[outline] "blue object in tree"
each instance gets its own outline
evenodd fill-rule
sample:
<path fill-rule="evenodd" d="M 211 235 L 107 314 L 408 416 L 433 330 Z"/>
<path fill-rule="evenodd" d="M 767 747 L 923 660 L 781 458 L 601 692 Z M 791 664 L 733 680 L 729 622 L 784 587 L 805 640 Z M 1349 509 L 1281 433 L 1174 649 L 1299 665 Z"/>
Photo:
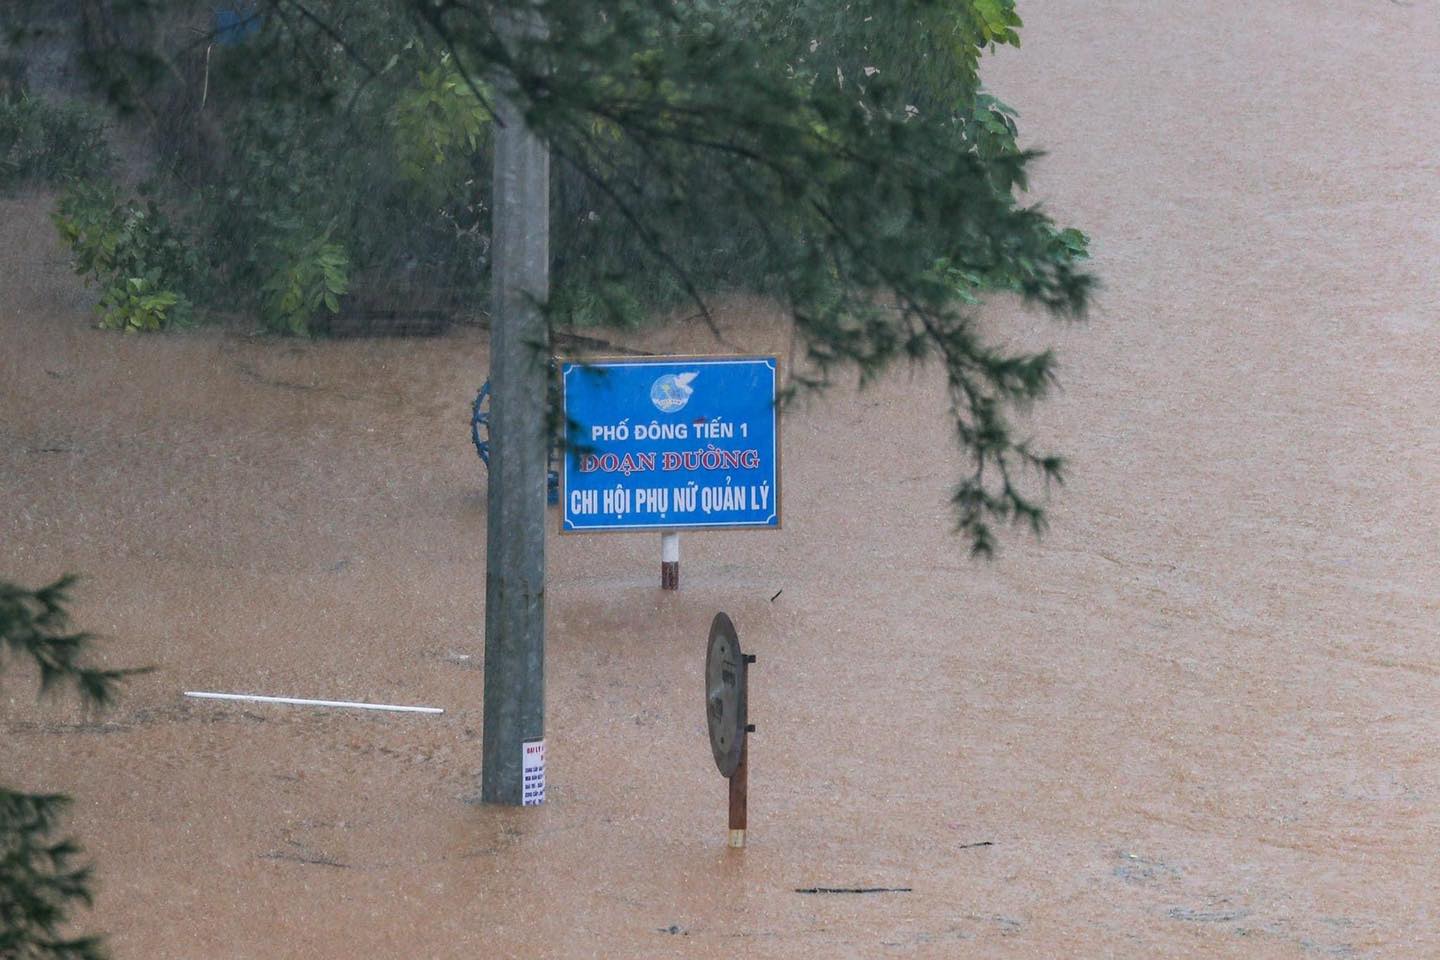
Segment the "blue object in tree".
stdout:
<path fill-rule="evenodd" d="M 230 6 L 217 8 L 213 16 L 215 42 L 223 46 L 233 46 L 241 44 L 249 37 L 259 32 L 263 19 L 255 3 L 242 0 Z"/>

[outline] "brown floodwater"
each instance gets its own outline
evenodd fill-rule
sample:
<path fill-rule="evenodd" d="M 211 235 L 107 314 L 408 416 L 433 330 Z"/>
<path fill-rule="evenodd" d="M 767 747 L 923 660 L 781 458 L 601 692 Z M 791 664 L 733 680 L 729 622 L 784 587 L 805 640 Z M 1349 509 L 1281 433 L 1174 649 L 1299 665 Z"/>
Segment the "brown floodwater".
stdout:
<path fill-rule="evenodd" d="M 548 803 L 525 811 L 475 805 L 480 751 L 486 475 L 468 441 L 469 400 L 488 369 L 486 336 L 466 327 L 432 340 L 281 341 L 219 329 L 131 338 L 92 329 L 93 295 L 68 273 L 41 195 L 0 200 L 0 577 L 30 582 L 83 572 L 76 622 L 102 635 L 106 663 L 154 665 L 107 714 L 88 715 L 67 700 L 38 704 L 23 672 L 0 686 L 0 780 L 74 795 L 70 826 L 97 864 L 98 901 L 81 928 L 106 932 L 117 958 L 1018 957 L 1426 958 L 1440 956 L 1440 561 L 1440 1 L 1283 0 L 1261 5 L 1037 0 L 1024 4 L 1025 49 L 992 59 L 987 82 L 1021 111 L 1026 140 L 1048 150 L 1034 183 L 1051 212 L 1090 231 L 1104 289 L 1089 323 L 1067 328 L 1003 302 L 986 319 L 1007 342 L 1057 346 L 1065 388 L 1031 417 L 1037 439 L 1070 455 L 1073 476 L 1052 501 L 1053 530 L 1038 544 L 1016 532 L 996 563 L 974 563 L 949 529 L 948 489 L 958 470 L 935 371 L 904 372 L 863 393 L 845 387 L 786 414 L 783 531 L 684 534 L 681 591 L 661 594 L 658 535 L 554 536 L 549 544 Z M 753 670 L 749 848 L 726 849 L 725 788 L 710 759 L 701 700 L 705 630 L 724 609 L 759 660 Z M 434 705 L 444 716 L 387 715 L 182 700 L 187 688 Z M 723 313 L 730 340 L 756 352 L 790 349 L 781 319 L 764 305 L 733 303 Z M 671 328 L 628 340 L 652 351 L 715 351 L 704 329 Z M 813 887 L 907 888 L 872 894 L 800 894 Z"/>

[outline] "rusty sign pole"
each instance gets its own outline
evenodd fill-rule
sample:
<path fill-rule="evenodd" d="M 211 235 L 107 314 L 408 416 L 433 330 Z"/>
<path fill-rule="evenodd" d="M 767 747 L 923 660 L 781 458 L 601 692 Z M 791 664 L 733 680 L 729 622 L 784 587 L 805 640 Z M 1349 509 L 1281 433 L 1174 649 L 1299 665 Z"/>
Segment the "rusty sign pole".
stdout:
<path fill-rule="evenodd" d="M 732 848 L 743 848 L 745 844 L 748 816 L 748 742 L 742 746 L 739 763 L 729 779 L 729 836 L 728 845 Z M 754 730 L 752 725 L 746 730 Z"/>

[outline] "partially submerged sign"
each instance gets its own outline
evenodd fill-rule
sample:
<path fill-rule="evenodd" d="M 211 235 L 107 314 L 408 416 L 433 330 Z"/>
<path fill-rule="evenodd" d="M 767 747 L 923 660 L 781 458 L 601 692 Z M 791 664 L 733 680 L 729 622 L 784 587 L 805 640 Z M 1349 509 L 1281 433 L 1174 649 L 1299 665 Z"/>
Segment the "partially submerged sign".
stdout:
<path fill-rule="evenodd" d="M 731 777 L 739 766 L 744 749 L 747 730 L 747 659 L 743 653 L 732 621 L 723 611 L 714 617 L 709 633 L 705 671 L 707 722 L 714 759 L 723 777 Z"/>
<path fill-rule="evenodd" d="M 780 524 L 780 443 L 777 398 L 779 365 L 775 357 L 660 357 L 561 363 L 567 441 L 562 476 L 562 531 L 760 527 L 777 528 Z"/>
<path fill-rule="evenodd" d="M 757 658 L 743 653 L 732 620 L 722 611 L 713 618 L 708 637 L 705 674 L 707 723 L 714 760 L 721 773 L 729 782 L 729 847 L 744 848 L 748 821 L 748 754 L 747 735 L 756 729 L 748 721 L 748 667 Z"/>

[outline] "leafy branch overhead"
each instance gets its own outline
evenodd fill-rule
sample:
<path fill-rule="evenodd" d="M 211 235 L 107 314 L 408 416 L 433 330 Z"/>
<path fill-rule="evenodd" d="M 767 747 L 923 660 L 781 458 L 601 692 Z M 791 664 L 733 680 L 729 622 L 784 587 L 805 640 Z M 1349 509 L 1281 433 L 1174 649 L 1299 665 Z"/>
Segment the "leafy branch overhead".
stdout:
<path fill-rule="evenodd" d="M 1061 316 L 1081 316 L 1093 281 L 1078 265 L 1087 252 L 1083 233 L 1058 228 L 1040 209 L 1017 201 L 1033 154 L 1016 148 L 1014 112 L 975 85 L 924 85 L 905 64 L 946 61 L 952 76 L 974 78 L 980 50 L 990 43 L 1019 43 L 1013 5 L 997 0 L 970 2 L 880 2 L 846 8 L 852 24 L 826 19 L 826 5 L 724 4 L 713 7 L 613 4 L 601 10 L 547 7 L 548 36 L 511 48 L 493 41 L 488 22 L 458 9 L 426 16 L 428 24 L 463 65 L 501 60 L 528 99 L 527 120 L 548 140 L 555 155 L 597 189 L 606 215 L 620 219 L 705 311 L 705 287 L 669 245 L 695 228 L 693 196 L 706 196 L 763 264 L 753 283 L 787 304 L 811 365 L 795 379 L 799 389 L 825 387 L 839 370 L 855 370 L 866 383 L 898 361 L 940 360 L 947 377 L 957 440 L 975 464 L 954 495 L 959 524 L 982 555 L 994 552 L 994 521 L 1016 521 L 1042 530 L 1045 516 L 1025 472 L 1045 483 L 1062 479 L 1061 458 L 1037 452 L 1014 433 L 1010 413 L 1044 396 L 1056 380 L 1052 353 L 1010 353 L 987 341 L 970 310 L 984 290 L 1009 289 Z M 616 151 L 612 131 L 619 131 L 627 150 Z"/>
<path fill-rule="evenodd" d="M 1019 45 L 1021 21 L 1013 0 L 704 0 L 554 0 L 536 5 L 546 30 L 523 40 L 502 40 L 495 15 L 516 5 L 454 0 L 253 0 L 246 33 L 200 38 L 167 29 L 184 0 L 147 0 L 116 21 L 101 76 L 133 99 L 181 104 L 186 123 L 172 123 L 173 194 L 186 195 L 215 296 L 256 306 L 277 327 L 303 331 L 310 311 L 334 310 L 341 297 L 383 297 L 383 291 L 444 290 L 471 304 L 484 297 L 489 275 L 491 94 L 495 77 L 511 76 L 527 120 L 547 141 L 554 155 L 552 324 L 627 323 L 691 302 L 708 321 L 713 298 L 735 291 L 759 293 L 786 305 L 809 362 L 794 381 L 797 390 L 820 389 L 842 374 L 868 382 L 899 362 L 937 362 L 946 372 L 956 440 L 972 461 L 955 494 L 958 522 L 980 554 L 993 552 L 999 522 L 1043 528 L 1042 488 L 1063 476 L 1059 457 L 1032 449 L 1014 427 L 1015 412 L 1045 395 L 1055 381 L 1055 358 L 1001 348 L 976 322 L 976 307 L 988 293 L 1008 290 L 1063 318 L 1083 315 L 1093 281 L 1083 268 L 1088 239 L 1022 199 L 1034 153 L 1019 147 L 1016 113 L 979 84 L 980 58 L 997 44 Z"/>
<path fill-rule="evenodd" d="M 49 692 L 62 685 L 71 685 L 86 704 L 104 706 L 111 702 L 122 680 L 139 672 L 132 669 L 108 669 L 88 665 L 81 660 L 95 639 L 92 634 L 71 629 L 67 609 L 76 577 L 67 576 L 32 591 L 0 580 L 0 678 L 14 659 L 37 668 L 41 692 Z"/>
<path fill-rule="evenodd" d="M 75 863 L 81 850 L 71 839 L 54 839 L 69 798 L 56 794 L 27 794 L 0 787 L 0 957 L 30 960 L 98 960 L 105 955 L 98 937 L 69 937 L 63 932 L 72 906 L 92 903 L 90 867 Z M 0 678 L 17 661 L 37 668 L 42 692 L 71 684 L 86 704 L 105 705 L 112 701 L 121 680 L 140 671 L 98 668 L 82 662 L 94 638 L 90 634 L 71 630 L 67 609 L 74 577 L 66 577 L 34 591 L 0 580 Z"/>

